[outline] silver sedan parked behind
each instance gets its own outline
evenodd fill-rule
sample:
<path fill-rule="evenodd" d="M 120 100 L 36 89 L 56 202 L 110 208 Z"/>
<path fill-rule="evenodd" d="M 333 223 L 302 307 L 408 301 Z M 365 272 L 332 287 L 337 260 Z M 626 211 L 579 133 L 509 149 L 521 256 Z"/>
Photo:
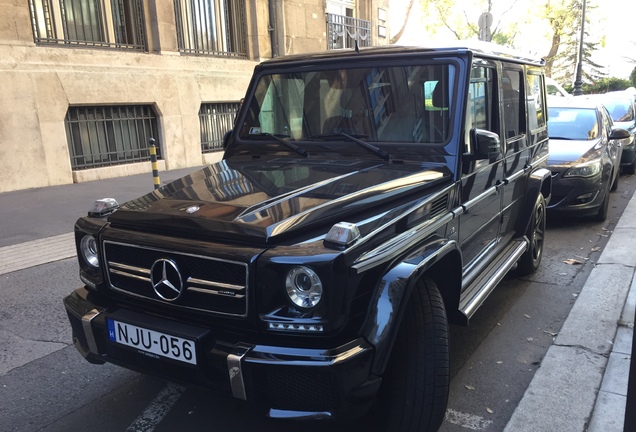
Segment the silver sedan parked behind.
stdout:
<path fill-rule="evenodd" d="M 562 100 L 552 100 L 548 112 L 548 126 L 550 155 L 548 161 L 548 167 L 553 174 L 552 198 L 548 207 L 549 213 L 557 213 L 575 216 L 592 216 L 597 220 L 602 221 L 606 220 L 609 203 L 610 190 L 615 190 L 618 183 L 619 169 L 622 151 L 621 140 L 629 137 L 629 132 L 613 125 L 612 119 L 604 106 L 593 100 L 583 97 L 575 97 Z"/>

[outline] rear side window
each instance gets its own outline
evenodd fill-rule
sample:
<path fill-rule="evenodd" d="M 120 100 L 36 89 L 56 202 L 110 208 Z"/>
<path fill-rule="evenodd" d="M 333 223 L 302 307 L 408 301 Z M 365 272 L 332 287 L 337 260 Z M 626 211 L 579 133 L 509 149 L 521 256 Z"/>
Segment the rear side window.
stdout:
<path fill-rule="evenodd" d="M 528 127 L 530 131 L 545 127 L 546 126 L 545 107 L 542 90 L 544 85 L 543 81 L 544 79 L 541 74 L 528 73 L 527 78 L 527 99 L 526 99 L 528 115 Z"/>
<path fill-rule="evenodd" d="M 524 114 L 524 107 L 521 103 L 521 70 L 504 69 L 502 78 L 503 102 L 505 129 L 505 137 L 509 139 L 520 135 L 524 132 L 523 127 L 522 115 Z"/>

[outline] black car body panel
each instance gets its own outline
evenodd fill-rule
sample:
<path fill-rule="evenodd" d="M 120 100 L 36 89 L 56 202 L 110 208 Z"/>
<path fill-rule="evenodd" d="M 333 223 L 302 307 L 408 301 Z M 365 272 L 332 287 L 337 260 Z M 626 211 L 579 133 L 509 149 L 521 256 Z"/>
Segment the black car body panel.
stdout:
<path fill-rule="evenodd" d="M 110 362 L 177 381 L 202 385 L 261 405 L 271 417 L 287 418 L 333 418 L 364 414 L 375 401 L 413 295 L 425 280 L 441 297 L 449 320 L 466 323 L 502 278 L 521 261 L 535 269 L 541 258 L 545 202 L 550 199 L 551 177 L 545 166 L 548 155 L 544 77 L 541 63 L 488 45 L 478 47 L 410 48 L 390 47 L 286 57 L 258 65 L 233 129 L 226 137 L 225 159 L 134 200 L 78 219 L 75 229 L 81 279 L 85 283 L 63 301 L 73 328 L 74 343 L 89 362 Z M 434 405 L 445 406 L 443 393 Z"/>

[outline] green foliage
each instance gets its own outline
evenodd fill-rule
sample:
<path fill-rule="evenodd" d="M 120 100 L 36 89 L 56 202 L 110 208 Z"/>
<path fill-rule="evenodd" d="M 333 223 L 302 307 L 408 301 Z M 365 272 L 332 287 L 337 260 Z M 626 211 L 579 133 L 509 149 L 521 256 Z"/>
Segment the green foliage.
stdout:
<path fill-rule="evenodd" d="M 636 68 L 635 66 L 630 75 L 630 81 L 632 86 L 636 86 Z"/>
<path fill-rule="evenodd" d="M 573 82 L 578 61 L 579 41 L 581 30 L 582 8 L 582 0 L 563 0 L 550 3 L 546 6 L 546 17 L 552 29 L 552 48 L 546 58 L 546 73 L 558 81 L 567 82 Z M 592 54 L 604 43 L 602 39 L 598 41 L 591 40 L 590 31 L 591 26 L 595 23 L 593 19 L 596 6 L 587 1 L 585 20 L 582 67 L 582 77 L 584 81 L 595 82 L 604 77 L 603 66 L 591 61 Z"/>
<path fill-rule="evenodd" d="M 583 94 L 599 94 L 604 93 L 610 91 L 616 91 L 623 90 L 627 89 L 631 85 L 629 80 L 613 77 L 609 77 L 607 78 L 601 78 L 591 83 L 583 83 L 582 88 Z M 573 90 L 573 85 L 567 85 L 563 87 L 571 94 Z"/>

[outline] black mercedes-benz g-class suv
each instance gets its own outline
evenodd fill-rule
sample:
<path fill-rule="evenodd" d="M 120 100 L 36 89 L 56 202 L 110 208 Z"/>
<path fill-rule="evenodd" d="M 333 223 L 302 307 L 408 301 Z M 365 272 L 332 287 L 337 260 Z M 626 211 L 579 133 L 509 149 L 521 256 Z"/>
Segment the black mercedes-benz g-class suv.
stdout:
<path fill-rule="evenodd" d="M 372 413 L 391 431 L 436 430 L 444 418 L 449 388 L 448 321 L 466 323 L 502 278 L 513 268 L 522 275 L 536 270 L 542 257 L 547 200 L 551 189 L 550 172 L 544 168 L 548 151 L 543 63 L 484 45 L 480 47 L 413 48 L 384 47 L 279 58 L 258 65 L 233 128 L 225 137 L 223 160 L 120 206 L 106 198 L 75 224 L 75 236 L 83 286 L 64 299 L 77 349 L 91 363 L 109 362 L 171 380 L 205 386 L 257 404 L 275 418 L 344 418 Z"/>

